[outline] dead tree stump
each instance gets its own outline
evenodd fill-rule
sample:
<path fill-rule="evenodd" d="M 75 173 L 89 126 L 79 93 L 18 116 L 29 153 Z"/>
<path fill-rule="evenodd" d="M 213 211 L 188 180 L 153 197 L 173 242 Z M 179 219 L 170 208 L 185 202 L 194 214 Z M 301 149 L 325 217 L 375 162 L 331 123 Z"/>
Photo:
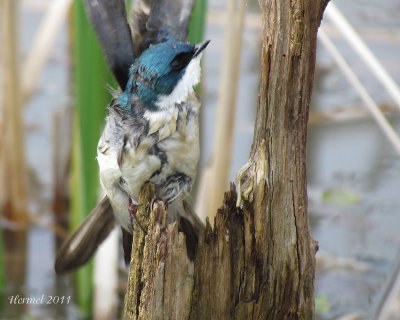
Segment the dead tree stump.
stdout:
<path fill-rule="evenodd" d="M 316 243 L 311 239 L 308 222 L 306 177 L 306 153 L 307 125 L 314 73 L 317 32 L 327 0 L 260 0 L 263 16 L 263 36 L 261 74 L 254 138 L 249 161 L 238 174 L 236 188 L 232 184 L 215 219 L 214 230 L 208 224 L 200 238 L 195 258 L 192 262 L 187 255 L 184 235 L 178 231 L 177 223 L 166 226 L 166 210 L 163 202 L 156 202 L 152 212 L 146 211 L 145 205 L 151 198 L 151 191 L 147 187 L 142 193 L 138 215 L 139 222 L 148 230 L 146 235 L 140 230 L 134 236 L 131 266 L 124 311 L 124 319 L 300 319 L 314 319 L 314 284 Z"/>

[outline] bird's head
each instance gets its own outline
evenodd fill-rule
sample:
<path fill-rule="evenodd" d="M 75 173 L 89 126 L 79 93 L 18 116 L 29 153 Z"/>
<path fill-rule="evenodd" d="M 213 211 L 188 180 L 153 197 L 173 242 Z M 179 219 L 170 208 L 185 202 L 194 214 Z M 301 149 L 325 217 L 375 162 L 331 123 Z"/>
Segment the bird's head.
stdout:
<path fill-rule="evenodd" d="M 200 81 L 200 61 L 203 51 L 210 41 L 203 42 L 197 45 L 170 40 L 156 44 L 152 45 L 137 58 L 130 69 L 129 80 L 124 93 L 120 97 L 120 102 L 123 108 L 129 111 L 135 105 L 139 105 L 148 110 L 162 110 L 181 102 L 185 101 L 188 95 L 193 92 L 193 87 Z"/>

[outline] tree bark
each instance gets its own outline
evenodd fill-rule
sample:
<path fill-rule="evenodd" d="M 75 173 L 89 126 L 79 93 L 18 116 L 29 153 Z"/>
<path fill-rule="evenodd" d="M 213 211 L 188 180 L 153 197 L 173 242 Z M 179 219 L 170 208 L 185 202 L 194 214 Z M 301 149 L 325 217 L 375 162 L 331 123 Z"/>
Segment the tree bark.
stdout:
<path fill-rule="evenodd" d="M 130 274 L 125 302 L 124 319 L 314 319 L 314 284 L 316 243 L 310 236 L 307 208 L 306 169 L 306 148 L 308 115 L 313 82 L 316 47 L 316 35 L 327 0 L 260 0 L 263 16 L 263 38 L 260 89 L 253 143 L 249 161 L 238 173 L 236 190 L 233 184 L 226 194 L 222 208 L 218 210 L 213 230 L 208 223 L 200 238 L 194 262 L 187 257 L 184 235 L 178 231 L 177 223 L 166 226 L 166 210 L 163 202 L 156 202 L 152 212 L 138 212 L 138 220 L 148 227 L 146 236 L 142 231 L 135 232 Z M 144 205 L 151 198 L 151 192 L 142 199 Z"/>

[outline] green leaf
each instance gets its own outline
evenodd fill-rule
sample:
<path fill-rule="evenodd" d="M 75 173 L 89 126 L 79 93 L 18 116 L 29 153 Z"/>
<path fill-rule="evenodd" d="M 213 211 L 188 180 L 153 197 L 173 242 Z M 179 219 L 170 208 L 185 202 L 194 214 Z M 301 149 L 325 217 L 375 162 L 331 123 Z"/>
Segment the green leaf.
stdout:
<path fill-rule="evenodd" d="M 328 189 L 323 192 L 322 196 L 322 200 L 327 203 L 339 205 L 345 205 L 356 204 L 360 202 L 361 201 L 360 196 L 358 193 L 353 190 L 347 189 Z"/>
<path fill-rule="evenodd" d="M 71 209 L 70 229 L 75 230 L 81 222 L 96 204 L 98 200 L 99 183 L 98 166 L 96 159 L 97 145 L 101 132 L 106 114 L 106 108 L 112 97 L 106 89 L 107 83 L 116 87 L 115 82 L 107 66 L 101 49 L 93 29 L 86 16 L 82 1 L 74 0 L 72 31 L 72 49 L 74 61 L 74 72 L 73 76 L 76 96 L 76 107 L 74 111 L 73 137 Z M 92 262 L 78 270 L 76 275 L 77 283 L 77 300 L 82 310 L 87 314 L 91 314 L 93 287 L 93 281 Z"/>
<path fill-rule="evenodd" d="M 207 7 L 207 1 L 205 0 L 196 0 L 195 3 L 192 13 L 192 15 L 189 24 L 189 32 L 188 36 L 189 42 L 196 44 L 196 43 L 200 43 L 203 39 L 204 32 L 205 26 L 206 11 Z"/>
<path fill-rule="evenodd" d="M 315 302 L 315 307 L 316 313 L 317 315 L 321 315 L 331 310 L 331 306 L 329 303 L 327 296 L 323 295 L 324 296 L 320 296 L 316 297 Z"/>

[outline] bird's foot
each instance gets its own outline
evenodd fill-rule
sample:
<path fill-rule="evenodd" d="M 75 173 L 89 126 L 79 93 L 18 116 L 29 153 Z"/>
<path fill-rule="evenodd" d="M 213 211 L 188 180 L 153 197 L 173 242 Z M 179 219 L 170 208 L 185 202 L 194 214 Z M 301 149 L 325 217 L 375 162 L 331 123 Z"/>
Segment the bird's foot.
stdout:
<path fill-rule="evenodd" d="M 138 211 L 138 206 L 133 203 L 131 199 L 132 198 L 129 198 L 129 202 L 128 211 L 129 211 L 132 228 L 133 230 L 134 226 L 134 222 L 137 226 L 139 226 L 141 230 L 145 233 L 147 233 L 138 221 L 136 217 L 137 209 Z"/>
<path fill-rule="evenodd" d="M 155 203 L 159 201 L 161 201 L 163 200 L 159 197 L 154 197 L 151 201 L 147 203 L 146 208 L 148 210 L 153 210 L 154 206 Z"/>

